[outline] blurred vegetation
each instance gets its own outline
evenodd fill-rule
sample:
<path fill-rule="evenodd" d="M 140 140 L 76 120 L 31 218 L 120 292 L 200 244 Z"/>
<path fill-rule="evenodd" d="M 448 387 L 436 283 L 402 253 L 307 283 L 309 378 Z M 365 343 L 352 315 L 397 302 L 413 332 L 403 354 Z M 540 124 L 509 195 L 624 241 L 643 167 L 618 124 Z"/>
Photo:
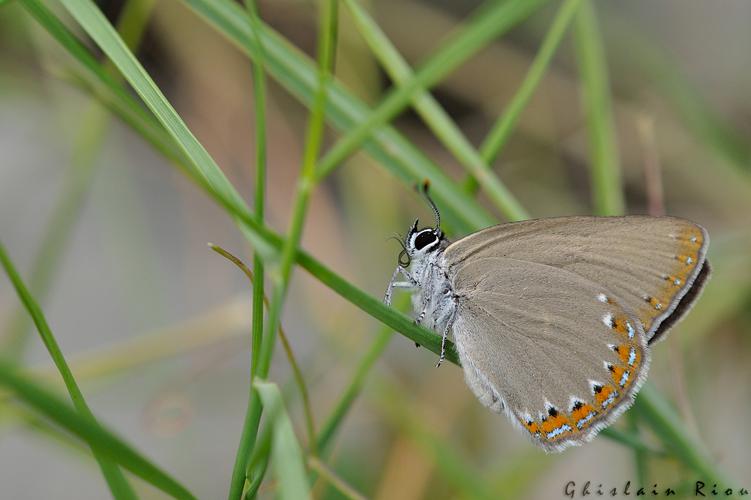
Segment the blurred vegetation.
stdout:
<path fill-rule="evenodd" d="M 699 3 L 649 2 L 510 0 L 485 2 L 337 1 L 130 0 L 97 4 L 89 0 L 8 0 L 0 4 L 0 241 L 0 260 L 9 279 L 0 286 L 0 425 L 1 490 L 8 497 L 143 498 L 254 498 L 548 498 L 561 495 L 568 480 L 621 488 L 627 482 L 691 492 L 696 479 L 738 489 L 751 462 L 744 423 L 751 415 L 747 388 L 751 291 L 751 234 L 745 217 L 751 205 L 749 126 L 743 73 L 728 47 L 743 46 L 745 30 L 732 30 L 750 7 L 737 1 L 715 10 Z M 551 457 L 534 448 L 509 425 L 477 404 L 455 366 L 432 370 L 441 337 L 412 323 L 404 295 L 389 309 L 380 300 L 398 252 L 385 238 L 427 212 L 412 188 L 427 178 L 452 238 L 500 221 L 552 215 L 666 212 L 694 219 L 709 228 L 714 275 L 697 307 L 656 350 L 650 380 L 631 411 L 589 445 Z M 250 278 L 206 251 L 206 241 Z M 715 33 L 691 44 L 694 25 Z M 252 269 L 224 248 L 242 248 Z M 274 353 L 278 333 L 286 353 Z M 63 400 L 62 381 L 73 404 Z M 446 359 L 458 362 L 451 345 Z"/>

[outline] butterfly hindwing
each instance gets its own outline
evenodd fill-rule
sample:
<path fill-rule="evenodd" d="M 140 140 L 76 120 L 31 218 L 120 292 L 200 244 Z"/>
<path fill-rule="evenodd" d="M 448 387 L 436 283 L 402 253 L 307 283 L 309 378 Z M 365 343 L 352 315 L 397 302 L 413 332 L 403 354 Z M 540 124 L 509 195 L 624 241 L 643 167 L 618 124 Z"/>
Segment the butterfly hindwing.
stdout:
<path fill-rule="evenodd" d="M 586 442 L 629 406 L 646 374 L 649 360 L 644 332 L 629 310 L 621 304 L 611 291 L 575 273 L 543 264 L 498 257 L 480 257 L 464 261 L 453 268 L 449 274 L 456 297 L 457 310 L 453 333 L 468 384 L 482 403 L 496 411 L 504 410 L 511 420 L 523 428 L 537 444 L 550 451 L 559 451 L 570 445 Z"/>

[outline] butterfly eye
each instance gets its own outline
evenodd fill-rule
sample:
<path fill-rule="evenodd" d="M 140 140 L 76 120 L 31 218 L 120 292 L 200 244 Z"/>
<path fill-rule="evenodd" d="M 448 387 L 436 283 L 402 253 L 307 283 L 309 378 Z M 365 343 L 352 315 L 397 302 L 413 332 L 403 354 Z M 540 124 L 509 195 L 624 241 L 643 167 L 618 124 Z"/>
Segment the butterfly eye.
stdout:
<path fill-rule="evenodd" d="M 414 241 L 414 245 L 417 250 L 420 250 L 433 243 L 439 238 L 432 230 L 425 230 L 418 234 Z"/>

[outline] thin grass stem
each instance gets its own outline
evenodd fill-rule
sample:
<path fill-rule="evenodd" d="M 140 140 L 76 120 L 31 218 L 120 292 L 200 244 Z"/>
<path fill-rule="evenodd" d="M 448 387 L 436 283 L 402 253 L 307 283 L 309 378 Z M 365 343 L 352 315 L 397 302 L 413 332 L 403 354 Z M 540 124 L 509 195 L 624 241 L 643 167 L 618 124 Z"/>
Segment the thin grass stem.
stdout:
<path fill-rule="evenodd" d="M 612 108 L 607 66 L 595 10 L 591 0 L 583 0 L 578 10 L 575 23 L 575 46 L 582 86 L 581 92 L 586 118 L 590 151 L 591 171 L 591 184 L 594 212 L 599 215 L 615 215 L 624 213 L 625 207 L 622 190 L 620 168 L 612 112 Z"/>
<path fill-rule="evenodd" d="M 393 335 L 393 329 L 384 326 L 378 333 L 368 349 L 359 362 L 355 371 L 348 384 L 328 418 L 322 426 L 317 436 L 316 448 L 320 456 L 325 457 L 330 447 L 333 438 L 350 409 L 353 403 L 361 391 L 367 376 L 388 345 Z"/>
<path fill-rule="evenodd" d="M 428 126 L 473 178 L 478 178 L 489 197 L 508 220 L 519 220 L 529 218 L 528 214 L 514 196 L 488 167 L 478 151 L 472 145 L 453 120 L 428 91 L 418 89 L 412 98 L 413 105 Z M 416 75 L 382 30 L 362 6 L 355 0 L 345 0 L 361 34 L 372 51 L 388 73 L 392 80 L 400 85 L 404 85 Z"/>
<path fill-rule="evenodd" d="M 241 497 L 241 489 L 245 482 L 247 457 L 250 451 L 254 447 L 253 426 L 256 418 L 255 414 L 259 405 L 257 397 L 252 389 L 254 380 L 258 371 L 259 359 L 261 349 L 264 323 L 263 305 L 265 298 L 264 284 L 265 274 L 263 259 L 259 251 L 253 253 L 253 273 L 248 270 L 239 260 L 225 255 L 239 265 L 246 273 L 252 284 L 252 314 L 250 380 L 248 401 L 242 431 L 237 450 L 230 484 L 229 499 Z M 262 225 L 264 221 L 266 177 L 266 147 L 265 78 L 265 53 L 260 35 L 260 21 L 255 0 L 246 0 L 245 5 L 252 36 L 249 41 L 257 55 L 251 62 L 251 76 L 253 87 L 255 138 L 255 220 Z M 299 370 L 292 356 L 291 362 L 296 374 Z M 308 396 L 304 384 L 302 384 L 303 397 Z M 280 333 L 282 339 L 286 338 Z"/>
<path fill-rule="evenodd" d="M 88 419 L 95 421 L 95 417 L 87 404 L 81 391 L 47 322 L 41 309 L 28 290 L 8 255 L 3 244 L 0 241 L 0 262 L 14 287 L 20 300 L 32 318 L 41 338 L 61 376 L 75 408 L 78 413 Z M 118 499 L 133 499 L 137 498 L 134 491 L 119 468 L 110 460 L 104 457 L 98 449 L 92 448 L 92 452 L 100 467 L 113 496 Z"/>
<path fill-rule="evenodd" d="M 124 468 L 173 497 L 179 499 L 191 500 L 196 498 L 181 484 L 111 432 L 99 424 L 90 416 L 82 414 L 48 391 L 19 373 L 16 367 L 0 360 L 0 384 L 14 392 L 22 402 L 40 413 L 66 430 L 84 440 L 97 453 L 109 460 L 117 461 Z M 113 492 L 114 498 L 138 498 L 134 495 L 125 497 L 119 492 Z"/>
<path fill-rule="evenodd" d="M 257 368 L 253 377 L 267 378 L 270 366 L 276 335 L 297 249 L 302 233 L 310 195 L 315 183 L 314 175 L 324 131 L 324 115 L 326 99 L 326 86 L 329 80 L 335 55 L 338 14 L 338 3 L 334 0 L 329 0 L 324 3 L 321 18 L 321 28 L 318 45 L 319 69 L 319 79 L 316 100 L 311 112 L 307 130 L 302 164 L 288 237 L 281 250 L 280 263 L 271 276 L 274 283 L 273 296 L 263 334 Z M 250 401 L 241 440 L 252 443 L 255 439 L 261 413 L 261 406 L 257 391 L 253 391 Z M 249 472 L 247 458 L 240 457 L 236 469 L 242 465 L 246 476 L 233 475 L 229 498 L 239 498 Z M 241 442 L 240 449 L 248 445 Z"/>
<path fill-rule="evenodd" d="M 366 497 L 357 491 L 314 455 L 308 458 L 308 464 L 311 469 L 316 472 L 340 493 L 345 498 L 352 500 L 365 500 Z"/>
<path fill-rule="evenodd" d="M 687 465 L 709 483 L 724 485 L 732 484 L 716 467 L 715 460 L 710 457 L 701 443 L 692 436 L 681 422 L 680 416 L 673 410 L 665 399 L 649 382 L 641 390 L 635 404 L 640 414 L 651 426 L 664 445 L 674 452 L 677 458 Z"/>
<path fill-rule="evenodd" d="M 169 133 L 173 144 L 158 137 L 158 130 L 151 136 L 162 152 L 177 151 L 186 172 L 221 206 L 238 221 L 242 230 L 255 238 L 254 243 L 259 242 L 278 253 L 285 240 L 258 223 L 213 161 L 188 130 L 140 66 L 118 47 L 111 33 L 101 29 L 107 23 L 86 0 L 63 0 L 63 2 L 103 49 L 115 62 Z M 488 225 L 488 215 L 465 196 L 460 195 L 420 153 L 389 127 L 381 126 L 376 135 L 369 138 L 365 148 L 405 182 L 414 182 L 415 178 L 430 178 L 439 202 L 446 200 L 446 211 L 453 214 L 464 228 L 479 228 Z M 296 260 L 318 279 L 349 301 L 406 336 L 435 352 L 440 348 L 438 336 L 423 328 L 414 326 L 406 316 L 386 308 L 377 300 L 334 273 L 308 254 L 297 250 Z M 269 71 L 306 104 L 312 103 L 310 72 L 307 61 L 285 41 L 264 25 L 264 48 L 273 47 L 273 57 L 269 57 Z M 249 53 L 251 49 L 247 43 L 248 25 L 246 15 L 229 1 L 186 0 L 202 15 L 219 28 L 221 32 Z M 333 84 L 328 90 L 336 106 L 329 109 L 327 113 L 338 128 L 345 128 L 368 116 L 366 108 L 343 92 L 339 86 Z M 108 80 L 96 71 L 96 65 L 87 64 L 87 68 L 98 81 Z M 134 122 L 148 128 L 154 123 L 139 116 Z M 116 86 L 108 89 L 124 100 L 122 89 Z M 685 434 L 685 429 L 675 422 L 674 432 Z M 455 351 L 451 349 L 447 358 L 456 362 Z M 67 49 L 80 52 L 80 47 L 72 43 Z M 127 109 L 120 108 L 119 112 L 128 113 Z M 26 4 L 33 0 L 20 0 Z M 418 175 L 424 171 L 430 175 Z"/>
<path fill-rule="evenodd" d="M 559 9 L 541 44 L 540 48 L 518 89 L 483 141 L 480 150 L 481 159 L 487 166 L 492 165 L 506 144 L 517 125 L 522 112 L 527 106 L 543 78 L 580 5 L 581 0 L 565 0 Z M 463 183 L 463 190 L 468 193 L 475 194 L 479 186 L 476 177 L 468 176 Z"/>
<path fill-rule="evenodd" d="M 64 255 L 74 227 L 82 211 L 90 185 L 98 169 L 97 159 L 109 124 L 109 114 L 99 101 L 94 99 L 83 113 L 74 142 L 70 168 L 63 191 L 54 208 L 47 224 L 32 264 L 29 281 L 29 287 L 41 303 L 45 301 L 59 265 Z M 116 26 L 126 45 L 133 51 L 139 46 L 153 7 L 153 0 L 128 0 L 124 5 Z M 30 318 L 20 307 L 11 317 L 5 332 L 3 355 L 11 362 L 20 362 L 25 352 L 30 331 Z M 116 68 L 110 61 L 103 65 L 102 71 L 118 82 L 122 81 Z"/>
<path fill-rule="evenodd" d="M 506 2 L 489 2 L 475 13 L 465 26 L 447 40 L 417 71 L 412 78 L 406 80 L 382 100 L 379 106 L 370 113 L 366 120 L 344 135 L 327 153 L 321 160 L 316 177 L 320 179 L 328 175 L 369 138 L 375 129 L 393 118 L 408 105 L 417 93 L 431 87 L 496 37 L 520 23 L 546 2 L 546 0 L 510 0 Z"/>
<path fill-rule="evenodd" d="M 279 337 L 293 372 L 293 376 L 300 392 L 303 404 L 303 411 L 305 419 L 308 441 L 312 447 L 315 440 L 315 429 L 313 413 L 308 390 L 300 365 L 295 356 L 288 338 L 280 322 L 278 332 Z M 221 247 L 213 244 L 209 244 L 210 248 L 227 259 L 238 267 L 246 276 L 253 285 L 255 280 L 254 274 L 240 259 Z M 269 309 L 269 302 L 265 294 L 262 298 L 262 305 Z"/>

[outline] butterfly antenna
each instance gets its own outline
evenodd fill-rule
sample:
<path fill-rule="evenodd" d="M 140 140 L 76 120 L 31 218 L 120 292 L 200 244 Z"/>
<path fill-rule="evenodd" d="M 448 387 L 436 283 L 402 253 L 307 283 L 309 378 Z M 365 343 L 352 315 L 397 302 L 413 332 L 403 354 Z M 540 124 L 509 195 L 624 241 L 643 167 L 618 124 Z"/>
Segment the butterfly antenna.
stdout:
<path fill-rule="evenodd" d="M 404 240 L 398 233 L 395 233 L 394 235 L 386 239 L 389 240 L 395 240 L 398 242 L 402 249 L 406 251 L 406 248 Z"/>
<path fill-rule="evenodd" d="M 405 242 L 403 240 L 397 233 L 395 235 L 387 239 L 393 239 L 397 241 L 400 245 L 402 249 L 398 256 L 398 263 L 401 267 L 406 268 L 410 266 L 411 260 L 408 253 Z"/>
<path fill-rule="evenodd" d="M 421 187 L 421 191 L 422 193 L 434 212 L 436 223 L 435 229 L 440 231 L 440 224 L 441 220 L 440 217 L 440 213 L 436 205 L 433 201 L 429 194 L 429 187 L 430 185 L 429 180 L 426 179 L 423 183 Z"/>

